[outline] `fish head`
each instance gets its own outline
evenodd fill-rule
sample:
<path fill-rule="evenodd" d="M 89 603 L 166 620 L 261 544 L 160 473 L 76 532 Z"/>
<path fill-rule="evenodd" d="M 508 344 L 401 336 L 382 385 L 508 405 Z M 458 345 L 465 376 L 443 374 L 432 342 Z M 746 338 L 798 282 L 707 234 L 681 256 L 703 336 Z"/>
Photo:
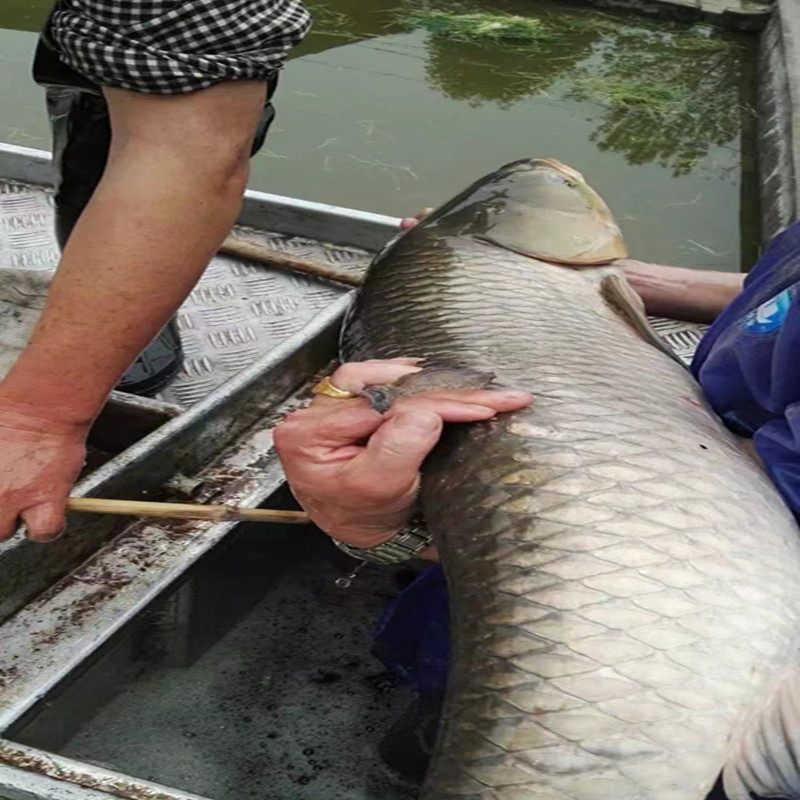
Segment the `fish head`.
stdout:
<path fill-rule="evenodd" d="M 627 252 L 623 237 L 607 205 L 576 170 L 554 159 L 524 159 L 510 163 L 475 183 L 464 192 L 435 211 L 417 227 L 435 231 L 442 236 L 470 236 L 540 260 L 569 265 L 595 265 L 626 257 Z"/>

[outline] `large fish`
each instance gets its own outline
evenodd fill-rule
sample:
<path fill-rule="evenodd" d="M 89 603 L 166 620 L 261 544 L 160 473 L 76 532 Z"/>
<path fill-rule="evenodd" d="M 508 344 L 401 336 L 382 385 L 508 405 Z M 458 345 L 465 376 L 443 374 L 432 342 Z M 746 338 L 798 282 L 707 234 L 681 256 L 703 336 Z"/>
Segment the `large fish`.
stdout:
<path fill-rule="evenodd" d="M 522 160 L 485 177 L 388 245 L 371 266 L 343 332 L 343 357 L 350 359 L 415 355 L 435 365 L 495 374 L 499 384 L 531 391 L 537 397 L 531 407 L 488 423 L 452 427 L 425 467 L 420 502 L 440 550 L 451 597 L 452 667 L 439 745 L 423 791 L 424 800 L 703 800 L 726 762 L 733 763 L 725 780 L 732 800 L 749 797 L 739 767 L 765 737 L 743 734 L 796 664 L 800 627 L 800 544 L 796 523 L 764 472 L 709 410 L 691 374 L 657 348 L 625 283 L 611 271 L 568 268 L 604 263 L 626 254 L 622 238 L 605 204 L 576 171 L 552 160 Z"/>

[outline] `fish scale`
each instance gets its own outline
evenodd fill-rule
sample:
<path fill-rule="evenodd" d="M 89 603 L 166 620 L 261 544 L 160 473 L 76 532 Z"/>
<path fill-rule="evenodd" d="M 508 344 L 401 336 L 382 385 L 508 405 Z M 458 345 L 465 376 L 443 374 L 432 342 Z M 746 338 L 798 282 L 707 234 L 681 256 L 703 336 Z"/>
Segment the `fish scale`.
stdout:
<path fill-rule="evenodd" d="M 450 587 L 452 661 L 440 739 L 422 794 L 423 800 L 703 800 L 751 718 L 763 707 L 792 666 L 800 640 L 800 552 L 796 523 L 764 472 L 710 412 L 690 374 L 647 343 L 604 302 L 596 284 L 579 271 L 549 264 L 479 240 L 464 222 L 464 204 L 455 207 L 458 225 L 447 227 L 447 211 L 398 238 L 374 261 L 344 329 L 343 356 L 349 360 L 414 355 L 442 364 L 495 372 L 498 383 L 533 392 L 534 405 L 487 423 L 451 427 L 425 466 L 421 497 L 426 521 L 439 547 Z"/>

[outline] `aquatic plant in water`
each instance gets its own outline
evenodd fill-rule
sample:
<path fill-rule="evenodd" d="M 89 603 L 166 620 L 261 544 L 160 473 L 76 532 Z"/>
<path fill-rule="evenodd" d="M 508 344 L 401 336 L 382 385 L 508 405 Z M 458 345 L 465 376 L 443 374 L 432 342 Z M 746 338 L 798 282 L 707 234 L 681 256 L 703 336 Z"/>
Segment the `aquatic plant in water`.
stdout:
<path fill-rule="evenodd" d="M 360 38 L 349 31 L 350 23 L 350 17 L 324 3 L 317 3 L 310 0 L 304 4 L 312 15 L 312 30 L 315 35 L 333 36 L 353 40 Z"/>
<path fill-rule="evenodd" d="M 629 78 L 593 75 L 584 75 L 575 77 L 573 84 L 575 93 L 584 95 L 617 107 L 637 106 L 648 110 L 655 114 L 667 114 L 676 110 L 690 98 L 690 92 L 688 87 L 652 78 Z"/>
<path fill-rule="evenodd" d="M 461 13 L 454 11 L 416 9 L 398 12 L 398 19 L 402 24 L 414 28 L 422 28 L 434 34 L 462 41 L 499 43 L 506 41 L 516 43 L 534 43 L 553 38 L 557 33 L 542 20 L 534 17 L 526 17 L 504 13 L 487 13 L 481 12 Z"/>

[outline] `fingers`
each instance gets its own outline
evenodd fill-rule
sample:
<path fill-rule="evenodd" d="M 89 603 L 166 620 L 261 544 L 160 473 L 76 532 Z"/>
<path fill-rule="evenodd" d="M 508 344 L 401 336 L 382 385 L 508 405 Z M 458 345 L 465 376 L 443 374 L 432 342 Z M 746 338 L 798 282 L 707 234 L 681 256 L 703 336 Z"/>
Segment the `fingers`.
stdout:
<path fill-rule="evenodd" d="M 442 414 L 445 422 L 469 421 L 450 417 L 458 406 L 479 407 L 488 410 L 491 416 L 498 412 L 512 411 L 529 406 L 534 397 L 526 392 L 511 390 L 443 390 L 423 393 L 419 395 L 399 398 L 388 412 L 387 417 L 397 413 L 424 408 Z"/>
<path fill-rule="evenodd" d="M 430 207 L 426 207 L 417 213 L 414 217 L 402 219 L 400 223 L 400 229 L 404 231 L 413 227 L 430 214 L 434 209 Z"/>
<path fill-rule="evenodd" d="M 17 513 L 8 509 L 5 505 L 0 506 L 0 542 L 9 539 L 14 535 L 16 530 L 18 517 Z"/>
<path fill-rule="evenodd" d="M 310 409 L 293 413 L 274 429 L 274 439 L 276 448 L 288 456 L 319 458 L 332 450 L 356 444 L 370 436 L 383 422 L 381 415 L 367 408 L 363 401 L 349 401 L 333 400 L 339 406 L 332 406 L 323 413 L 312 413 Z"/>
<path fill-rule="evenodd" d="M 361 363 L 376 363 L 387 362 L 399 364 L 404 364 L 414 366 L 424 359 L 413 357 L 396 357 L 389 359 L 372 359 Z"/>
<path fill-rule="evenodd" d="M 406 375 L 420 371 L 420 367 L 415 365 L 420 359 L 404 358 L 386 360 L 373 360 L 362 362 L 350 362 L 342 365 L 331 375 L 331 381 L 337 388 L 354 393 L 360 392 L 367 386 L 393 384 Z M 440 390 L 438 391 L 421 393 L 418 397 L 434 398 L 485 406 L 500 411 L 514 410 L 526 406 L 533 400 L 529 393 L 510 390 Z M 341 404 L 343 400 L 319 395 L 314 400 L 311 406 L 315 410 L 331 408 Z M 395 405 L 402 406 L 403 400 L 399 400 Z"/>
<path fill-rule="evenodd" d="M 49 542 L 59 537 L 63 532 L 66 526 L 65 507 L 65 501 L 50 501 L 32 507 L 24 511 L 21 516 L 26 526 L 28 538 L 38 542 Z"/>
<path fill-rule="evenodd" d="M 8 540 L 16 533 L 20 519 L 25 525 L 25 535 L 30 539 L 39 542 L 49 542 L 59 537 L 63 532 L 66 526 L 66 498 L 60 500 L 41 503 L 32 506 L 18 513 L 11 503 L 6 503 L 0 511 L 0 541 Z"/>
<path fill-rule="evenodd" d="M 384 478 L 383 492 L 391 492 L 391 488 L 385 484 L 389 481 L 396 486 L 396 491 L 408 490 L 416 484 L 418 473 L 422 463 L 438 441 L 443 427 L 442 419 L 438 414 L 425 410 L 401 413 L 384 423 L 370 439 L 365 448 L 354 460 L 353 468 L 356 473 L 361 473 L 366 477 L 380 475 Z"/>
<path fill-rule="evenodd" d="M 415 365 L 419 359 L 409 358 L 398 358 L 396 359 L 372 360 L 361 362 L 350 362 L 343 364 L 336 369 L 330 377 L 330 381 L 335 387 L 356 394 L 369 385 L 392 384 L 406 375 L 421 370 Z M 323 395 L 316 395 L 310 407 L 315 410 L 331 408 L 345 401 Z M 362 408 L 366 405 L 362 400 L 356 404 Z"/>
<path fill-rule="evenodd" d="M 409 414 L 435 414 L 444 422 L 453 423 L 478 421 L 490 419 L 496 415 L 497 411 L 493 408 L 483 405 L 460 402 L 446 399 L 436 399 L 420 396 L 398 401 L 386 415 L 390 419 Z"/>
<path fill-rule="evenodd" d="M 362 391 L 366 386 L 372 385 L 391 384 L 408 374 L 420 371 L 419 367 L 415 366 L 415 361 L 405 359 L 401 361 L 378 360 L 346 363 L 337 368 L 331 376 L 331 381 L 337 388 L 354 393 Z"/>

